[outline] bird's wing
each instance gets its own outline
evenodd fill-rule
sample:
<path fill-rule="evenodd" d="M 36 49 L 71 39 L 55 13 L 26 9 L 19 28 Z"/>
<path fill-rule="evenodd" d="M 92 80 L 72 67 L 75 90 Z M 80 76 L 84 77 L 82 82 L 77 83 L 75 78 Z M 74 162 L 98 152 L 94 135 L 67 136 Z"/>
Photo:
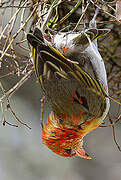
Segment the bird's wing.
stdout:
<path fill-rule="evenodd" d="M 92 77 L 80 67 L 77 63 L 70 60 L 63 56 L 58 50 L 54 48 L 50 45 L 46 45 L 43 41 L 42 38 L 38 38 L 35 34 L 28 34 L 27 37 L 28 40 L 33 47 L 33 63 L 37 77 L 39 80 L 47 96 L 48 100 L 51 104 L 53 111 L 57 113 L 60 118 L 63 115 L 67 115 L 68 119 L 66 122 L 68 124 L 74 123 L 72 121 L 72 117 L 76 117 L 78 124 L 89 119 L 96 117 L 101 117 L 106 107 L 106 101 L 105 99 L 106 95 L 104 90 L 100 83 L 96 79 Z M 82 118 L 77 118 L 80 117 Z"/>

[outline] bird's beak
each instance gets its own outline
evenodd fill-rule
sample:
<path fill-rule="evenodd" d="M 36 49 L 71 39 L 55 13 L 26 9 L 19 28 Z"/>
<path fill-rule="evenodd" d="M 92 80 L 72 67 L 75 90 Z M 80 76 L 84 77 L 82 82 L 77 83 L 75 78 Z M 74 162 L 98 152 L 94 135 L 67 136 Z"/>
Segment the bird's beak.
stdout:
<path fill-rule="evenodd" d="M 83 148 L 78 148 L 76 152 L 76 156 L 87 159 L 92 159 L 85 151 Z"/>

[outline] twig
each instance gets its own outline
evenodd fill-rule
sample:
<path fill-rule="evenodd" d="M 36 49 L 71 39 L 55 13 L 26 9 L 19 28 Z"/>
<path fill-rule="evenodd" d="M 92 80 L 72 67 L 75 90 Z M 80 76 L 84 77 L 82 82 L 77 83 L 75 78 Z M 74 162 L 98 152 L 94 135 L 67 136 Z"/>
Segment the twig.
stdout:
<path fill-rule="evenodd" d="M 114 143 L 115 143 L 119 151 L 121 152 L 121 150 L 120 146 L 117 141 L 116 139 L 115 128 L 115 127 L 111 118 L 109 116 L 109 120 L 112 125 L 112 130 Z"/>
<path fill-rule="evenodd" d="M 89 1 L 92 2 L 97 8 L 98 6 L 98 9 L 102 10 L 104 13 L 113 18 L 116 20 L 116 17 L 112 15 L 106 11 L 104 10 L 99 6 L 92 0 Z"/>
<path fill-rule="evenodd" d="M 62 18 L 54 27 L 55 28 L 56 28 L 61 24 L 74 12 L 75 12 L 75 11 L 79 6 L 81 4 L 82 0 L 78 0 L 77 4 L 75 5 L 73 9 Z"/>
<path fill-rule="evenodd" d="M 14 117 L 17 121 L 25 126 L 30 129 L 32 128 L 18 118 L 12 108 L 10 102 L 9 98 L 8 98 L 7 94 L 6 94 L 1 82 L 0 83 L 0 87 L 3 93 L 7 100 L 8 104 L 7 103 L 7 108 L 11 110 L 10 111 Z"/>
<path fill-rule="evenodd" d="M 44 33 L 47 27 L 47 23 L 49 20 L 52 14 L 54 6 L 53 8 L 53 4 L 52 3 L 51 7 L 50 7 L 45 19 L 41 26 L 41 31 Z M 54 0 L 54 2 L 55 2 L 55 1 Z"/>
<path fill-rule="evenodd" d="M 13 93 L 15 93 L 21 86 L 28 78 L 29 76 L 30 78 L 31 73 L 32 75 L 33 69 L 32 69 L 30 70 L 29 70 L 21 80 L 16 84 L 15 85 L 15 86 L 10 89 L 10 90 L 6 92 L 6 96 L 5 93 L 0 99 L 1 100 L 2 100 L 7 96 L 8 97 L 13 95 Z"/>
<path fill-rule="evenodd" d="M 31 8 L 31 6 L 14 6 L 16 5 L 12 6 L 14 5 L 11 6 L 7 5 L 9 6 L 4 6 L 0 7 L 1 8 L 21 8 L 22 10 L 22 8 L 26 9 L 27 8 Z M 31 3 L 30 2 L 30 4 L 31 4 Z"/>
<path fill-rule="evenodd" d="M 74 29 L 73 28 L 73 32 L 76 30 L 80 23 L 87 9 L 89 5 L 89 3 L 88 3 L 83 11 L 82 15 L 81 16 Z"/>
<path fill-rule="evenodd" d="M 0 60 L 1 62 L 3 58 L 10 47 L 17 36 L 25 26 L 31 18 L 35 11 L 37 7 L 35 7 L 31 13 L 30 15 L 25 22 L 18 30 L 13 36 L 13 37 L 9 44 L 2 55 L 1 54 Z"/>
<path fill-rule="evenodd" d="M 43 130 L 43 126 L 44 116 L 44 108 L 45 96 L 41 98 L 41 126 Z"/>
<path fill-rule="evenodd" d="M 12 17 L 9 21 L 7 25 L 6 23 L 6 25 L 1 33 L 0 37 L 0 41 L 5 31 L 9 25 L 17 15 L 20 11 L 22 9 L 20 8 L 19 8 Z M 24 6 L 28 0 L 24 0 L 26 1 L 21 5 Z"/>
<path fill-rule="evenodd" d="M 18 125 L 12 124 L 6 121 L 6 125 L 7 124 L 14 127 L 20 127 Z"/>
<path fill-rule="evenodd" d="M 5 121 L 4 110 L 4 106 L 3 108 L 4 104 L 3 106 L 4 102 L 2 101 L 0 101 L 1 108 L 2 114 L 2 122 L 3 126 L 5 126 L 6 120 Z"/>
<path fill-rule="evenodd" d="M 27 48 L 22 46 L 23 45 L 18 44 L 19 47 L 26 51 L 30 52 L 30 49 Z"/>
<path fill-rule="evenodd" d="M 2 101 L 0 101 L 2 114 L 2 125 L 5 126 L 7 124 L 14 127 L 18 127 L 18 125 L 15 125 L 10 123 L 5 120 L 4 109 L 3 104 L 4 106 L 4 102 Z"/>
<path fill-rule="evenodd" d="M 8 34 L 6 41 L 2 50 L 3 52 L 1 53 L 3 53 L 6 47 L 11 35 L 12 31 L 14 27 L 15 21 L 16 23 L 17 16 L 15 16 L 12 21 L 8 26 L 9 31 L 8 31 L 7 35 Z M 10 25 L 11 23 L 11 27 Z"/>
<path fill-rule="evenodd" d="M 27 39 L 24 39 L 18 42 L 16 42 L 16 45 L 23 43 L 27 41 Z"/>

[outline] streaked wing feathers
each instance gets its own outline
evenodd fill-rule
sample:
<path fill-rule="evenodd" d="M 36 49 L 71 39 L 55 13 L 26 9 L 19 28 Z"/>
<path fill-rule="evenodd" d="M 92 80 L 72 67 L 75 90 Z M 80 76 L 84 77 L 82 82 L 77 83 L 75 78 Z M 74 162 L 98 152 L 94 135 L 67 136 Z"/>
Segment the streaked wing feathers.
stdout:
<path fill-rule="evenodd" d="M 52 106 L 53 110 L 53 111 L 57 112 L 58 116 L 60 114 L 67 114 L 70 118 L 70 123 L 68 117 L 68 122 L 65 123 L 70 124 L 72 124 L 71 120 L 73 115 L 78 116 L 80 116 L 80 113 L 84 113 L 83 118 L 79 120 L 80 122 L 79 123 L 94 117 L 100 117 L 104 111 L 106 102 L 105 97 L 106 95 L 102 87 L 98 81 L 92 77 L 86 72 L 76 63 L 70 60 L 70 61 L 65 57 L 56 49 L 50 45 L 51 44 L 47 45 L 43 42 L 43 37 L 38 38 L 38 33 L 36 37 L 34 32 L 34 36 L 33 34 L 28 34 L 27 38 L 30 43 L 33 47 L 32 53 L 33 57 L 33 63 L 35 70 L 37 76 Z M 75 96 L 73 95 L 76 90 L 78 95 Z"/>

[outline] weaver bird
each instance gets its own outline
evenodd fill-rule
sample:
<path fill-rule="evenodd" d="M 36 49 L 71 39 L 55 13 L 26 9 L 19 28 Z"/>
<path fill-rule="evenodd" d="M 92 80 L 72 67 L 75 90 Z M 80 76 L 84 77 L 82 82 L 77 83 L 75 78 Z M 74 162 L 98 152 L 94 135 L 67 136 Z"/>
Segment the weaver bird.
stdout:
<path fill-rule="evenodd" d="M 47 122 L 42 129 L 42 133 L 43 143 L 49 147 L 53 151 L 61 156 L 69 157 L 73 156 L 77 156 L 82 157 L 88 159 L 92 159 L 88 155 L 83 148 L 83 137 L 88 133 L 98 127 L 103 121 L 107 114 L 109 110 L 110 105 L 108 95 L 108 89 L 106 72 L 103 60 L 102 59 L 98 50 L 96 39 L 101 35 L 100 31 L 93 29 L 89 29 L 82 32 L 74 33 L 59 33 L 53 37 L 53 41 L 49 42 L 37 27 L 32 35 L 30 32 L 27 36 L 27 38 L 32 47 L 33 64 L 38 81 L 39 81 L 47 99 L 51 105 L 52 111 L 49 116 Z"/>

